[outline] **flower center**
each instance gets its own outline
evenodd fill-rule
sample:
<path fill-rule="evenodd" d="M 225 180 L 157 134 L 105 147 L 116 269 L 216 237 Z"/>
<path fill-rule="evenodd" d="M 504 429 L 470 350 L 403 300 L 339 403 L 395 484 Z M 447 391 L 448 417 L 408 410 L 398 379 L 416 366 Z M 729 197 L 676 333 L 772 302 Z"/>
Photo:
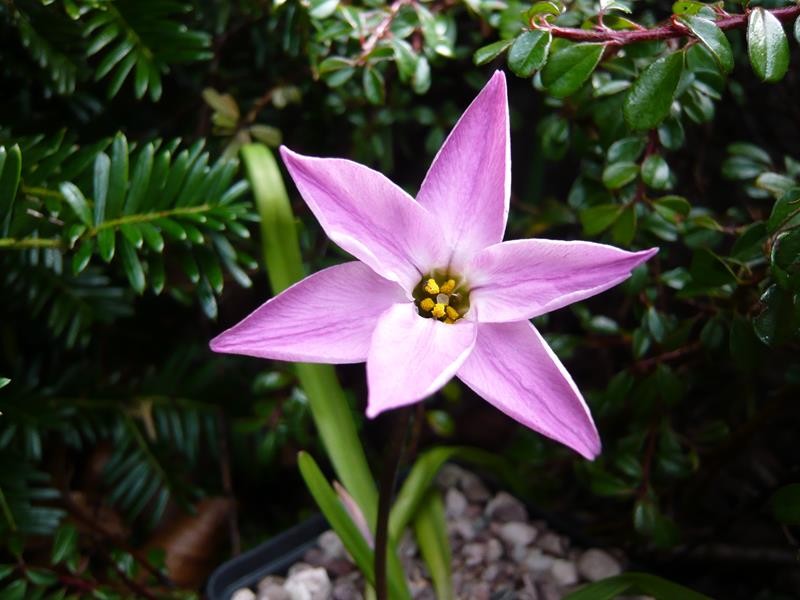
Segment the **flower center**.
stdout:
<path fill-rule="evenodd" d="M 469 293 L 462 279 L 445 272 L 434 271 L 429 276 L 423 277 L 412 292 L 419 315 L 425 318 L 432 318 L 448 324 L 454 323 L 463 317 L 469 309 Z"/>

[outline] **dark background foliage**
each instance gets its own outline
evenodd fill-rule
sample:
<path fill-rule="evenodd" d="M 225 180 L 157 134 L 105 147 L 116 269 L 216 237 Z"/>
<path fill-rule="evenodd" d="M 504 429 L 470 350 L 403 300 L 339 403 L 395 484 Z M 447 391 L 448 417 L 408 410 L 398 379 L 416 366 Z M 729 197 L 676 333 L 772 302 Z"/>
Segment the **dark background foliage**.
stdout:
<path fill-rule="evenodd" d="M 214 564 L 314 511 L 295 471 L 296 449 L 319 450 L 305 400 L 290 365 L 211 355 L 206 341 L 270 296 L 259 262 L 257 217 L 235 155 L 243 142 L 260 141 L 312 154 L 349 157 L 380 169 L 413 193 L 449 128 L 494 68 L 508 69 L 512 122 L 513 194 L 508 236 L 592 239 L 632 249 L 660 245 L 661 253 L 623 285 L 581 304 L 536 320 L 587 396 L 605 443 L 602 456 L 591 464 L 509 421 L 455 382 L 427 403 L 422 445 L 445 441 L 474 444 L 501 453 L 514 474 L 513 489 L 579 539 L 623 547 L 640 566 L 721 598 L 796 598 L 800 480 L 797 429 L 799 282 L 800 83 L 795 39 L 784 49 L 778 37 L 766 52 L 789 71 L 768 73 L 739 27 L 706 44 L 689 32 L 724 15 L 698 3 L 637 2 L 629 18 L 616 3 L 450 2 L 340 3 L 335 0 L 179 2 L 104 0 L 5 0 L 0 6 L 0 375 L 11 380 L 0 391 L 0 597 L 192 596 Z M 617 31 L 626 31 L 626 17 L 646 26 L 685 27 L 668 41 L 576 50 L 600 65 L 580 75 L 573 41 L 545 39 L 548 26 L 596 25 L 599 12 Z M 342 259 L 294 193 L 298 228 L 309 272 Z M 362 365 L 338 370 L 358 414 L 365 400 Z M 377 461 L 383 425 L 363 422 L 367 451 Z M 648 68 L 660 59 L 678 74 L 673 80 Z M 185 549 L 200 542 L 210 551 L 199 558 Z M 638 105 L 630 86 L 645 94 Z"/>

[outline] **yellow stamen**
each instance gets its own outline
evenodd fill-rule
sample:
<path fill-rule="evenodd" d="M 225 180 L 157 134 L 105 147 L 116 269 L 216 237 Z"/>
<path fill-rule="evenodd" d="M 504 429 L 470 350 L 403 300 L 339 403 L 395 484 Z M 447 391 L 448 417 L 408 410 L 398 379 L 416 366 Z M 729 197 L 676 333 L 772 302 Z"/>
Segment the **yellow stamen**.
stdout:
<path fill-rule="evenodd" d="M 455 290 L 456 284 L 453 279 L 449 279 L 443 284 L 439 288 L 439 292 L 446 294 L 450 294 Z"/>
<path fill-rule="evenodd" d="M 436 303 L 433 308 L 432 311 L 433 316 L 438 319 L 445 316 L 445 305 L 440 303 Z"/>
<path fill-rule="evenodd" d="M 438 294 L 440 289 L 438 285 L 434 279 L 430 278 L 425 284 L 424 289 L 428 294 L 434 295 Z"/>
<path fill-rule="evenodd" d="M 421 301 L 419 306 L 422 310 L 426 312 L 430 312 L 434 307 L 435 304 L 433 300 L 429 298 L 426 298 Z"/>
<path fill-rule="evenodd" d="M 448 318 L 443 322 L 446 324 L 453 324 L 455 321 L 452 319 Z"/>
<path fill-rule="evenodd" d="M 457 310 L 450 306 L 447 306 L 445 310 L 447 316 L 449 320 L 454 321 L 460 318 L 460 315 Z"/>

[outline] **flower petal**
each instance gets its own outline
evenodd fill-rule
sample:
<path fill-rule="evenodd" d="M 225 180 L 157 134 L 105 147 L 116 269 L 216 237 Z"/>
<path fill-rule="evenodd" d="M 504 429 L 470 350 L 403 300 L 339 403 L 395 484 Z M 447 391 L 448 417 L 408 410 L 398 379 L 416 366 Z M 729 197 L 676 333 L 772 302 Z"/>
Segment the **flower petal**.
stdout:
<path fill-rule="evenodd" d="M 408 303 L 402 289 L 395 283 L 379 277 L 365 264 L 353 261 L 322 270 L 304 279 L 268 301 L 239 323 L 213 339 L 209 345 L 213 351 L 289 361 L 332 363 L 355 363 L 365 361 L 378 318 L 388 307 L 397 302 Z"/>
<path fill-rule="evenodd" d="M 384 411 L 413 403 L 434 393 L 450 380 L 469 354 L 475 342 L 476 324 L 464 318 L 453 325 L 418 316 L 415 305 L 408 303 L 393 305 L 381 316 L 374 333 L 367 361 L 368 397 L 367 417 L 372 418 Z"/>
<path fill-rule="evenodd" d="M 537 330 L 527 320 L 513 323 L 480 323 L 475 348 L 456 375 L 474 391 L 507 415 L 528 427 L 568 446 L 590 460 L 599 455 L 601 444 L 588 408 L 571 377 Z"/>
<path fill-rule="evenodd" d="M 505 75 L 498 70 L 461 117 L 437 154 L 422 184 L 417 200 L 438 218 L 443 232 L 456 254 L 469 255 L 503 239 L 508 212 L 510 192 L 510 153 L 508 108 Z"/>
<path fill-rule="evenodd" d="M 301 156 L 282 146 L 281 153 L 285 163 L 301 194 L 329 237 L 342 248 L 371 267 L 378 274 L 403 285 L 409 291 L 417 284 L 421 276 L 446 261 L 449 252 L 432 215 L 401 189 L 380 173 L 352 161 Z"/>
<path fill-rule="evenodd" d="M 531 239 L 506 242 L 488 247 L 474 257 L 464 269 L 465 275 L 471 286 L 470 303 L 476 308 L 481 322 L 506 322 L 524 320 L 543 314 L 602 292 L 620 283 L 629 277 L 633 268 L 649 259 L 657 252 L 657 248 L 636 252 L 628 252 L 615 247 L 591 242 Z"/>

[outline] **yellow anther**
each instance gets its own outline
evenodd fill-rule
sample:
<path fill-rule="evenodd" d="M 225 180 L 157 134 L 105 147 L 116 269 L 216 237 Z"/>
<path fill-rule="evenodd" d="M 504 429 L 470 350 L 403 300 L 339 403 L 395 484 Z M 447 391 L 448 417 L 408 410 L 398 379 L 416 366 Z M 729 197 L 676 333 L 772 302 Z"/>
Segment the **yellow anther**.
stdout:
<path fill-rule="evenodd" d="M 446 324 L 453 324 L 455 321 L 452 319 L 448 318 L 443 322 Z"/>
<path fill-rule="evenodd" d="M 419 306 L 422 310 L 426 312 L 430 312 L 434 307 L 435 304 L 433 300 L 429 298 L 426 298 L 421 301 Z"/>
<path fill-rule="evenodd" d="M 457 310 L 450 306 L 447 306 L 445 310 L 448 319 L 454 321 L 460 318 L 460 315 Z"/>
<path fill-rule="evenodd" d="M 437 319 L 445 316 L 445 305 L 440 303 L 436 303 L 432 310 L 432 315 Z"/>
<path fill-rule="evenodd" d="M 428 294 L 435 295 L 439 293 L 440 289 L 438 285 L 434 279 L 430 278 L 425 284 L 424 289 Z"/>
<path fill-rule="evenodd" d="M 452 279 L 448 279 L 443 285 L 439 286 L 439 292 L 446 294 L 451 294 L 454 290 L 456 286 L 456 282 Z"/>

